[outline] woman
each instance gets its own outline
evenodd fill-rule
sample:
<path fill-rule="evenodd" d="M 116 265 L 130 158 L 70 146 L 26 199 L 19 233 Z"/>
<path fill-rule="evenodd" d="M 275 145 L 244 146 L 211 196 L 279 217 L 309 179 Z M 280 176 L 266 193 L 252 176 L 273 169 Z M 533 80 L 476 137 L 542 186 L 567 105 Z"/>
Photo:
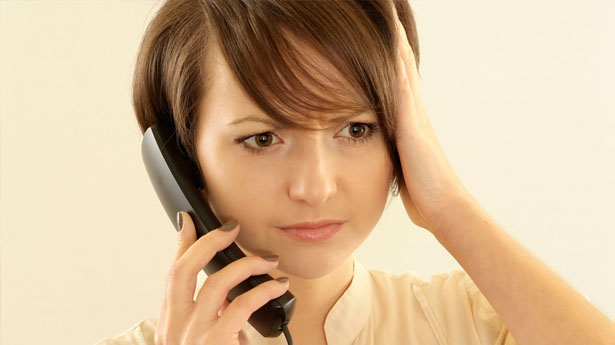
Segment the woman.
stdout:
<path fill-rule="evenodd" d="M 142 132 L 155 122 L 174 125 L 190 157 L 198 164 L 206 185 L 202 193 L 225 226 L 197 240 L 191 217 L 185 213 L 178 214 L 179 247 L 167 280 L 167 288 L 159 317 L 146 319 L 123 334 L 99 344 L 286 344 L 285 338 L 262 338 L 247 322 L 249 316 L 262 305 L 289 290 L 298 298 L 289 329 L 296 344 L 563 344 L 615 344 L 615 326 L 602 313 L 503 231 L 462 185 L 440 147 L 423 106 L 418 80 L 418 42 L 412 10 L 404 0 L 352 1 L 306 1 L 174 0 L 165 2 L 146 31 L 140 50 L 134 78 L 134 106 Z M 417 225 L 431 232 L 466 270 L 436 275 L 427 283 L 410 274 L 397 275 L 366 269 L 351 255 L 370 234 L 381 215 L 389 194 L 400 195 L 409 217 Z M 248 255 L 208 277 L 194 301 L 197 274 L 219 250 L 234 242 Z M 277 279 L 259 285 L 230 303 L 224 299 L 231 288 L 249 276 L 266 273 Z"/>

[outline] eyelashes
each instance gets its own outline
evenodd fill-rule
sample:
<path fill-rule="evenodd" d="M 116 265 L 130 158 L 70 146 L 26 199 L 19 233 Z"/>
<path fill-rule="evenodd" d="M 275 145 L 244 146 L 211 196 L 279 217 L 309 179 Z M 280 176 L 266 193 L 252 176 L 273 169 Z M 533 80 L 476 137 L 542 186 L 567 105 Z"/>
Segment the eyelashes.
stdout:
<path fill-rule="evenodd" d="M 354 145 L 367 143 L 368 141 L 372 140 L 376 133 L 380 132 L 380 128 L 376 123 L 368 122 L 370 123 L 362 122 L 352 122 L 342 129 L 342 132 L 349 128 L 356 128 L 358 127 L 363 128 L 363 134 L 361 137 L 355 138 L 343 136 L 341 138 L 347 142 Z M 263 154 L 269 152 L 271 146 L 264 147 L 260 147 L 248 145 L 247 141 L 254 138 L 254 142 L 259 139 L 259 137 L 265 136 L 271 134 L 276 137 L 280 135 L 275 131 L 268 131 L 266 132 L 261 132 L 242 137 L 235 140 L 241 148 L 252 154 Z M 272 138 L 269 142 L 273 142 Z"/>

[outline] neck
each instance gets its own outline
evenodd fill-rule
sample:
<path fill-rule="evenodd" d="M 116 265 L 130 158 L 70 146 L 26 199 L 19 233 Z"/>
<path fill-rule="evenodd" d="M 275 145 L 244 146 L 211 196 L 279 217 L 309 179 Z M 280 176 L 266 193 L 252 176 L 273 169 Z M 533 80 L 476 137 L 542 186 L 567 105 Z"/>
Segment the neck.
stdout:
<path fill-rule="evenodd" d="M 296 298 L 296 303 L 294 312 L 291 320 L 289 324 L 289 330 L 293 336 L 297 335 L 300 338 L 307 337 L 311 334 L 324 338 L 324 325 L 326 317 L 331 309 L 346 290 L 352 281 L 354 268 L 353 263 L 354 259 L 351 255 L 334 271 L 322 277 L 315 279 L 304 279 L 289 275 L 277 270 L 271 273 L 271 277 L 288 276 L 290 280 L 289 290 Z"/>

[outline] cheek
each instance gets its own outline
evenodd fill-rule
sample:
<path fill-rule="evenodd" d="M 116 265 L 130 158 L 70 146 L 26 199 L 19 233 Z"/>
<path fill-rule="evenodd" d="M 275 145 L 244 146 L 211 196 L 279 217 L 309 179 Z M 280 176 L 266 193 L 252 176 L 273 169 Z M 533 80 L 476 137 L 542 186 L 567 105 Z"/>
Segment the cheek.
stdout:
<path fill-rule="evenodd" d="M 385 207 L 389 193 L 390 182 L 393 169 L 392 164 L 385 146 L 382 145 L 365 155 L 353 161 L 350 168 L 353 170 L 351 175 L 347 170 L 347 181 L 344 187 L 348 194 L 347 199 L 352 201 L 352 210 L 350 210 L 357 221 L 355 225 L 360 232 L 366 234 L 370 233 L 380 218 Z"/>
<path fill-rule="evenodd" d="M 245 162 L 231 155 L 221 153 L 210 152 L 200 155 L 204 178 L 207 182 L 208 192 L 207 196 L 214 212 L 222 222 L 234 218 L 246 221 L 253 221 L 258 209 L 253 205 L 267 205 L 272 194 L 271 187 L 274 180 L 270 175 L 255 170 L 245 166 Z"/>
<path fill-rule="evenodd" d="M 353 188 L 363 190 L 365 194 L 371 194 L 372 198 L 378 195 L 387 194 L 390 181 L 392 176 L 393 166 L 384 144 L 375 147 L 371 150 L 363 155 L 355 157 L 351 160 L 350 159 L 344 164 L 347 168 L 345 174 L 347 178 L 352 184 L 346 188 Z"/>
<path fill-rule="evenodd" d="M 392 165 L 385 152 L 381 157 L 385 157 L 373 162 L 373 164 L 363 177 L 363 181 L 371 181 L 368 183 L 363 182 L 365 191 L 362 195 L 367 199 L 366 201 L 371 209 L 378 213 L 382 211 L 386 202 L 389 192 L 390 182 L 392 175 Z"/>

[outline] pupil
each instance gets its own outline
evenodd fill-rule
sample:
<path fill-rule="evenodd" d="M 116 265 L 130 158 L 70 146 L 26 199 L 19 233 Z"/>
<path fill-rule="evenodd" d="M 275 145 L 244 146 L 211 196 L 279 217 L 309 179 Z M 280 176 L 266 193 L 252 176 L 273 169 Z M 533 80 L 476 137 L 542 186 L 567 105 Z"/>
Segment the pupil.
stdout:
<path fill-rule="evenodd" d="M 257 143 L 259 143 L 259 146 L 265 146 L 271 142 L 270 136 L 267 134 L 261 134 L 258 138 Z M 261 144 L 263 145 L 260 145 Z"/>
<path fill-rule="evenodd" d="M 364 127 L 359 124 L 354 124 L 351 128 L 351 135 L 356 136 L 355 134 L 357 134 L 359 136 L 363 134 L 364 132 Z"/>

